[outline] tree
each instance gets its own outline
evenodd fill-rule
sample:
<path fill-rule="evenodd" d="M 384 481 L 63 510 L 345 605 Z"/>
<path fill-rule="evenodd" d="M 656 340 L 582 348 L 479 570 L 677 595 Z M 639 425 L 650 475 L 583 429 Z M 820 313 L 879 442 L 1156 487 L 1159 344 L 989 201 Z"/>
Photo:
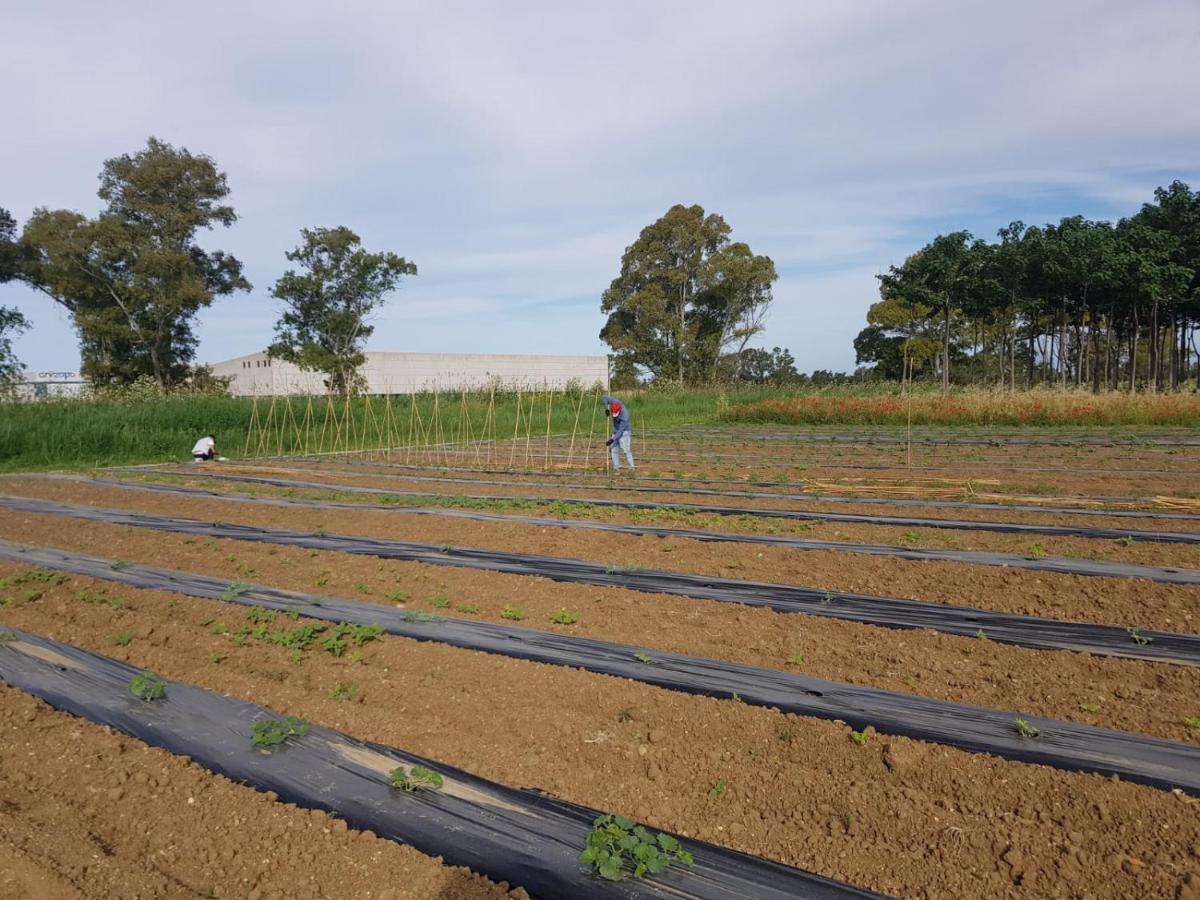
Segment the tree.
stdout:
<path fill-rule="evenodd" d="M 12 349 L 11 338 L 31 327 L 29 321 L 16 309 L 0 306 L 0 393 L 5 393 L 21 375 L 23 370 Z M 21 248 L 16 239 L 16 222 L 7 210 L 0 208 L 0 284 L 18 278 L 23 270 L 23 256 Z"/>
<path fill-rule="evenodd" d="M 795 367 L 795 360 L 789 350 L 775 346 L 771 351 L 759 348 L 747 348 L 734 355 L 735 375 L 736 380 L 758 384 L 772 384 L 779 385 L 793 383 L 798 380 L 799 374 Z"/>
<path fill-rule="evenodd" d="M 369 253 L 362 248 L 359 236 L 346 227 L 302 229 L 303 244 L 287 254 L 288 260 L 302 264 L 303 272 L 287 271 L 276 281 L 271 295 L 286 305 L 276 325 L 276 341 L 267 349 L 271 356 L 294 363 L 304 370 L 325 372 L 327 389 L 346 397 L 359 386 L 358 370 L 366 359 L 362 349 L 374 329 L 366 319 L 385 302 L 386 296 L 397 288 L 403 275 L 417 275 L 416 265 L 393 253 Z"/>
<path fill-rule="evenodd" d="M 151 137 L 143 151 L 106 160 L 101 171 L 99 196 L 107 204 L 94 220 L 73 211 L 38 209 L 26 225 L 22 243 L 32 256 L 26 280 L 69 310 L 80 338 L 84 375 L 95 381 L 129 381 L 148 374 L 164 387 L 184 379 L 198 343 L 192 327 L 197 314 L 217 297 L 251 289 L 238 260 L 222 251 L 206 251 L 196 244 L 196 232 L 237 221 L 232 207 L 223 203 L 229 192 L 225 176 L 208 156 L 192 154 Z"/>
<path fill-rule="evenodd" d="M 731 228 L 719 214 L 705 214 L 703 207 L 676 205 L 657 221 L 646 227 L 622 257 L 620 274 L 602 295 L 601 310 L 609 315 L 600 335 L 617 355 L 648 371 L 656 378 L 701 382 L 715 380 L 723 353 L 740 352 L 754 335 L 760 332 L 772 298 L 771 285 L 778 278 L 771 258 L 754 254 L 745 243 L 730 243 Z"/>

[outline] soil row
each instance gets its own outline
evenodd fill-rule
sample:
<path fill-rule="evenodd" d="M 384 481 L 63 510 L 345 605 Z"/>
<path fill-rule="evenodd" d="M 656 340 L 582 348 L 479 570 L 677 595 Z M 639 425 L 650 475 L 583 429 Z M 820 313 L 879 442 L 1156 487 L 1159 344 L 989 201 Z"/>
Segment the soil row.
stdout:
<path fill-rule="evenodd" d="M 857 745 L 844 727 L 723 701 L 677 694 L 618 679 L 389 637 L 364 645 L 360 657 L 335 657 L 318 649 L 299 653 L 251 638 L 240 645 L 230 632 L 246 619 L 244 608 L 151 591 L 121 590 L 123 606 L 79 600 L 107 586 L 76 577 L 3 614 L 13 625 L 111 655 L 162 674 L 448 763 L 513 786 L 531 786 L 579 803 L 628 814 L 642 821 L 893 894 L 949 897 L 1081 893 L 1099 896 L 1172 895 L 1200 867 L 1200 822 L 1187 798 L 1122 782 L 1004 761 L 871 733 Z M 123 645 L 107 636 L 128 632 L 133 636 Z"/>
<path fill-rule="evenodd" d="M 406 846 L 353 829 L 323 812 L 297 808 L 208 772 L 185 759 L 58 711 L 12 688 L 0 684 L 0 895 L 43 899 L 184 896 L 272 898 L 314 897 L 399 898 L 525 896 L 462 869 L 449 867 Z"/>
<path fill-rule="evenodd" d="M 915 561 L 828 551 L 800 551 L 778 548 L 594 532 L 513 523 L 470 521 L 408 515 L 400 510 L 319 510 L 273 506 L 210 498 L 186 499 L 117 488 L 38 479 L 6 482 L 6 493 L 132 511 L 275 528 L 283 524 L 294 530 L 419 541 L 437 546 L 473 547 L 584 559 L 618 569 L 636 567 L 695 573 L 743 580 L 807 586 L 825 590 L 918 599 L 960 606 L 972 606 L 1043 617 L 1164 631 L 1195 632 L 1200 629 L 1200 588 L 1139 580 L 1069 575 L 947 562 Z M 840 528 L 824 535 L 841 538 Z"/>
<path fill-rule="evenodd" d="M 405 607 L 440 616 L 499 622 L 515 621 L 523 626 L 798 673 L 830 680 L 1120 729 L 1180 741 L 1200 741 L 1200 732 L 1185 723 L 1200 711 L 1196 699 L 1197 672 L 1194 668 L 1057 651 L 1041 651 L 927 631 L 898 631 L 855 623 L 704 600 L 555 582 L 544 579 L 243 542 L 156 533 L 128 526 L 78 522 L 66 530 L 58 517 L 0 511 L 0 537 L 131 562 L 168 567 L 235 582 L 267 584 L 307 593 Z M 551 619 L 564 608 L 579 617 L 572 625 L 556 625 Z M 9 602 L 19 603 L 27 588 L 16 586 L 0 592 Z"/>

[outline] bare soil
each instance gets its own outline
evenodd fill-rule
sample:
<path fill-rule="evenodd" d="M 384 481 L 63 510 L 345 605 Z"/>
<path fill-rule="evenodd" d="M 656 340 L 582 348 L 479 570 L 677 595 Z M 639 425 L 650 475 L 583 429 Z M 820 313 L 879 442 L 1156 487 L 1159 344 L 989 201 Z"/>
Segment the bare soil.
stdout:
<path fill-rule="evenodd" d="M 169 897 L 267 898 L 495 898 L 521 895 L 462 869 L 449 867 L 406 846 L 346 827 L 346 823 L 322 812 L 295 807 L 211 773 L 190 761 L 61 712 L 8 686 L 0 685 L 0 895 L 11 900 L 56 900 Z"/>
<path fill-rule="evenodd" d="M 123 609 L 76 600 L 79 588 L 103 585 L 74 578 L 3 615 L 15 625 L 128 660 L 165 676 L 254 701 L 368 739 L 406 748 L 504 783 L 535 787 L 580 802 L 890 893 L 926 897 L 1010 896 L 1185 897 L 1200 870 L 1200 816 L 1189 798 L 1113 780 L 1004 761 L 903 739 L 869 735 L 863 746 L 853 744 L 845 727 L 737 704 L 665 691 L 628 681 L 389 637 L 367 645 L 359 663 L 314 651 L 295 663 L 284 648 L 250 641 L 243 646 L 201 624 L 214 618 L 234 624 L 245 611 L 225 603 L 126 589 Z M 249 866 L 264 857 L 246 852 L 243 830 L 215 827 L 211 813 L 186 834 L 187 848 L 203 840 L 236 841 L 227 877 L 250 877 L 234 860 L 244 856 Z M 157 848 L 142 811 L 170 808 L 174 834 L 187 806 L 182 793 L 171 802 L 135 804 L 142 853 Z M 176 759 L 145 783 L 150 795 L 174 783 L 169 767 L 187 771 L 188 763 Z M 338 702 L 327 693 L 335 683 L 354 680 L 357 699 Z M 135 630 L 131 644 L 111 647 L 105 636 L 124 627 Z M 230 816 L 247 815 L 241 802 L 228 808 Z M 344 881 L 340 865 L 328 877 Z M 226 866 L 224 849 L 214 867 Z M 77 770 L 77 754 L 65 759 Z"/>

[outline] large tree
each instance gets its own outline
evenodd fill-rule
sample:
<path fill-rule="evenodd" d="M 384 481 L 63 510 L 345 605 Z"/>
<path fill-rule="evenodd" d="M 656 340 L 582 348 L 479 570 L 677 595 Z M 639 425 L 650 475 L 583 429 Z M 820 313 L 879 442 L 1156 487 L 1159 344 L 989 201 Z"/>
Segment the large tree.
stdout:
<path fill-rule="evenodd" d="M 772 298 L 771 286 L 777 277 L 773 261 L 768 256 L 754 255 L 747 244 L 730 242 L 731 228 L 719 214 L 706 214 L 701 206 L 676 205 L 657 221 L 646 227 L 622 257 L 620 274 L 602 295 L 601 310 L 609 315 L 600 335 L 617 356 L 649 371 L 656 379 L 703 382 L 715 380 L 722 357 L 727 352 L 740 353 L 752 336 L 760 332 Z"/>
<path fill-rule="evenodd" d="M 387 295 L 396 289 L 404 275 L 417 275 L 417 266 L 392 252 L 370 253 L 362 248 L 359 236 L 346 227 L 302 229 L 303 244 L 287 254 L 288 260 L 301 264 L 302 272 L 289 270 L 275 282 L 272 295 L 286 306 L 276 326 L 276 340 L 269 348 L 270 355 L 296 364 L 303 370 L 325 372 L 327 389 L 346 396 L 359 386 L 358 370 L 366 359 L 362 349 L 374 329 L 366 319 L 385 302 Z"/>
<path fill-rule="evenodd" d="M 224 202 L 229 193 L 226 177 L 209 157 L 190 153 L 152 137 L 140 153 L 112 158 L 103 164 L 98 192 L 106 207 L 93 219 L 72 211 L 38 209 L 26 225 L 22 245 L 34 256 L 25 279 L 69 310 L 80 338 L 84 375 L 97 382 L 128 381 L 148 374 L 165 387 L 185 377 L 198 344 L 193 329 L 195 316 L 217 297 L 251 289 L 238 260 L 222 251 L 207 251 L 196 244 L 197 232 L 236 221 L 235 210 Z"/>
<path fill-rule="evenodd" d="M 0 393 L 6 393 L 14 381 L 20 378 L 22 367 L 13 352 L 11 340 L 13 336 L 27 330 L 30 323 L 18 310 L 0 305 Z M 7 210 L 0 208 L 0 284 L 20 277 L 24 270 L 22 249 L 16 239 L 16 222 Z"/>

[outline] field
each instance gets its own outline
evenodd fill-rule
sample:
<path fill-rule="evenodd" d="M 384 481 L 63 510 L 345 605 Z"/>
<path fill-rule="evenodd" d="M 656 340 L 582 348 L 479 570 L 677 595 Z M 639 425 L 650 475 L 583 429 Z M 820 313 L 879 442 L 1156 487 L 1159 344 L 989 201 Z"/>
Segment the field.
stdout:
<path fill-rule="evenodd" d="M 635 431 L 636 475 L 609 473 L 603 444 L 550 409 L 542 437 L 522 436 L 516 413 L 493 433 L 368 442 L 354 452 L 230 454 L 229 462 L 93 469 L 6 475 L 0 485 L 0 888 L 5 896 L 413 897 L 802 896 L 1200 898 L 1200 446 L 1186 398 L 1141 426 L 1132 411 L 990 421 L 965 430 L 931 399 L 917 428 L 874 414 L 865 425 L 823 416 L 818 426 L 759 414 L 770 398 L 711 395 Z M 641 879 L 626 865 L 579 862 L 597 815 L 622 816 L 648 827 L 655 861 Z M 274 745 L 252 747 L 252 728 L 282 715 L 304 719 Z"/>

